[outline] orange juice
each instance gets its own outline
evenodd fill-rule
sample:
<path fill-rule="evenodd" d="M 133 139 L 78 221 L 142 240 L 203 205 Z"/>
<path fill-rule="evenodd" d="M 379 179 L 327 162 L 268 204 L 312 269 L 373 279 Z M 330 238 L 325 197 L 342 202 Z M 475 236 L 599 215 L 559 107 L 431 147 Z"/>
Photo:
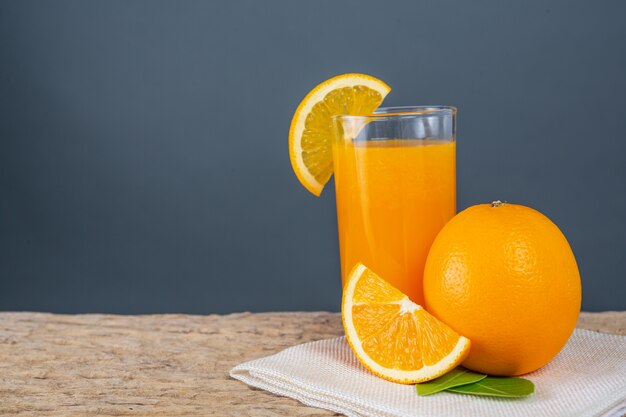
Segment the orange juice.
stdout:
<path fill-rule="evenodd" d="M 355 263 L 361 262 L 407 295 L 416 303 L 423 304 L 422 283 L 424 265 L 431 244 L 438 232 L 456 212 L 455 142 L 450 140 L 408 139 L 389 139 L 391 140 L 335 141 L 333 151 L 339 238 L 343 283 Z"/>

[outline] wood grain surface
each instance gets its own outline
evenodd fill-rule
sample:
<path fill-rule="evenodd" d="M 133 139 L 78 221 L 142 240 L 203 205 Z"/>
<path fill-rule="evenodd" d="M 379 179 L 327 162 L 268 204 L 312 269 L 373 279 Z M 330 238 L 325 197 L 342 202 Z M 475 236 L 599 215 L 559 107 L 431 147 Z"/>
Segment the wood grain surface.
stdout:
<path fill-rule="evenodd" d="M 222 416 L 329 416 L 337 414 L 301 405 L 296 401 L 251 388 L 228 377 L 228 370 L 240 362 L 274 353 L 295 344 L 342 335 L 341 319 L 338 313 L 315 312 L 311 313 L 246 313 L 202 316 L 180 315 L 119 316 L 115 315 L 59 315 L 40 313 L 0 313 L 0 416 Z M 626 312 L 606 312 L 602 313 L 582 313 L 578 325 L 582 328 L 626 335 Z"/>

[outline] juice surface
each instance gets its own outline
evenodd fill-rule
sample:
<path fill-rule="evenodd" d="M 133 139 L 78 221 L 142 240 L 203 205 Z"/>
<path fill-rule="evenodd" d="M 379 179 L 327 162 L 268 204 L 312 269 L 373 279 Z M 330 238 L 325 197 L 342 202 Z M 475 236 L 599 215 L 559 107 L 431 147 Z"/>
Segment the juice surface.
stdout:
<path fill-rule="evenodd" d="M 342 277 L 343 283 L 355 263 L 361 262 L 409 296 L 416 303 L 423 304 L 422 283 L 424 265 L 431 243 L 445 223 L 456 214 L 455 142 L 438 140 L 400 140 L 378 140 L 337 142 L 333 144 L 333 153 Z"/>

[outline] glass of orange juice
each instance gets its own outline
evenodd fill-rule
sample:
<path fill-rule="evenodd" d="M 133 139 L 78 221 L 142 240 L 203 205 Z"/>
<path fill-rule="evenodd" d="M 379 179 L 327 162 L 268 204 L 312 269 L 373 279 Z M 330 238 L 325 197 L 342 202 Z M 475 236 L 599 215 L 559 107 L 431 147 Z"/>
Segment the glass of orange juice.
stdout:
<path fill-rule="evenodd" d="M 334 116 L 333 156 L 342 278 L 344 284 L 355 263 L 361 262 L 406 294 L 416 303 L 423 304 L 422 280 L 425 261 L 432 242 L 439 231 L 456 213 L 456 169 L 455 156 L 456 108 L 446 106 L 422 106 L 380 108 L 370 116 Z"/>

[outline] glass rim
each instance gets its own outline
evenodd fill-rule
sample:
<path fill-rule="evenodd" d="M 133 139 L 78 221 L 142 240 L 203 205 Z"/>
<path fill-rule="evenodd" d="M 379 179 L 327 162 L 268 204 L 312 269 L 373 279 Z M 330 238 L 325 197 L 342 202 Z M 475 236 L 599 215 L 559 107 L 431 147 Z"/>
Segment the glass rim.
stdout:
<path fill-rule="evenodd" d="M 455 116 L 457 112 L 457 108 L 453 106 L 435 105 L 424 105 L 422 106 L 404 106 L 382 107 L 377 108 L 373 113 L 366 115 L 336 115 L 332 116 L 332 119 L 350 119 L 354 120 L 359 119 L 375 119 L 379 120 L 390 119 L 398 117 L 421 117 L 444 116 Z"/>

